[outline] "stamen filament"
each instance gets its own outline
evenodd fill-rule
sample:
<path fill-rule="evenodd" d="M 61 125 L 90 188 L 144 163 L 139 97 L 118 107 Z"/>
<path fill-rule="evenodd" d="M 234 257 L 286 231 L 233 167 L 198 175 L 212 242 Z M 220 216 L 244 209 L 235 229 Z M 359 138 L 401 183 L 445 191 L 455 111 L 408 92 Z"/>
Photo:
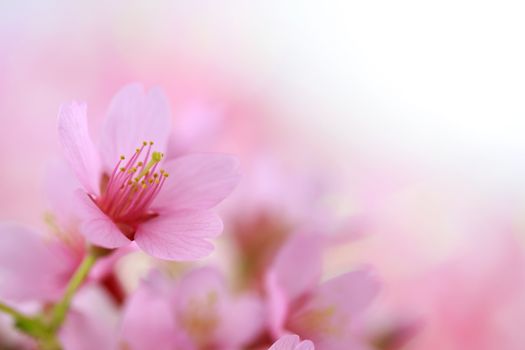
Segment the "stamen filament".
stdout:
<path fill-rule="evenodd" d="M 152 150 L 153 142 L 143 142 L 141 147 L 137 148 L 132 156 L 123 166 L 124 156 L 121 156 L 112 173 L 103 194 L 97 201 L 100 208 L 117 223 L 126 225 L 133 228 L 136 224 L 149 215 L 148 208 L 162 187 L 168 175 L 163 169 L 158 170 L 159 165 L 164 156 L 163 153 Z"/>

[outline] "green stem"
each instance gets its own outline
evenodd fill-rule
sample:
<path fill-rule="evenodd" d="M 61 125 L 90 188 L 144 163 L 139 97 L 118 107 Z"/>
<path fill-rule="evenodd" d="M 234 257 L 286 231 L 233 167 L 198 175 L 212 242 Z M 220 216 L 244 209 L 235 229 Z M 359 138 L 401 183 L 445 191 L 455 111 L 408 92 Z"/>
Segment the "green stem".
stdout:
<path fill-rule="evenodd" d="M 86 255 L 69 282 L 62 298 L 53 308 L 48 322 L 45 322 L 47 318 L 42 315 L 34 316 L 28 316 L 10 306 L 0 302 L 0 311 L 12 316 L 15 322 L 15 326 L 22 332 L 34 338 L 43 350 L 60 350 L 61 348 L 56 335 L 58 330 L 64 321 L 69 310 L 71 302 L 75 294 L 87 277 L 91 269 L 99 257 L 109 254 L 110 251 L 102 248 L 90 247 Z"/>
<path fill-rule="evenodd" d="M 30 319 L 30 317 L 20 312 L 14 308 L 1 302 L 0 303 L 0 311 L 10 315 L 16 320 L 26 320 Z"/>
<path fill-rule="evenodd" d="M 42 318 L 38 316 L 29 316 L 24 314 L 12 307 L 0 302 L 0 311 L 1 311 L 13 317 L 15 327 L 20 331 L 32 337 L 38 341 L 41 342 L 45 341 L 47 344 L 51 344 L 51 342 L 58 344 L 54 335 L 49 332 L 49 328 Z M 52 350 L 59 349 L 59 347 L 54 347 L 44 346 L 41 348 Z"/>
<path fill-rule="evenodd" d="M 55 333 L 65 320 L 68 311 L 73 297 L 78 289 L 85 280 L 99 255 L 94 249 L 88 249 L 88 253 L 84 258 L 82 262 L 75 272 L 67 287 L 61 300 L 53 308 L 49 325 L 51 332 Z"/>

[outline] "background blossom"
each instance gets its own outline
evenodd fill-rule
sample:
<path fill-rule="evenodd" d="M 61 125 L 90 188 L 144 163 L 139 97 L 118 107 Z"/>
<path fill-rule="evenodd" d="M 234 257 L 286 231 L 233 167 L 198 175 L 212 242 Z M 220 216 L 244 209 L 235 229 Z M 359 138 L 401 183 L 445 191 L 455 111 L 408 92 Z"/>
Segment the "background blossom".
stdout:
<path fill-rule="evenodd" d="M 57 107 L 71 100 L 89 103 L 87 125 L 97 149 L 107 149 L 93 166 L 97 173 L 110 172 L 122 149 L 112 144 L 112 133 L 145 111 L 138 99 L 128 99 L 129 104 L 111 103 L 113 94 L 131 81 L 162 88 L 171 113 L 160 107 L 154 113 L 167 116 L 159 131 L 168 139 L 158 143 L 167 159 L 185 160 L 190 154 L 215 152 L 237 155 L 239 162 L 229 164 L 244 175 L 230 199 L 215 208 L 223 220 L 224 234 L 215 238 L 219 223 L 190 249 L 176 251 L 150 241 L 145 245 L 155 257 L 191 260 L 210 254 L 212 247 L 205 240 L 212 237 L 216 249 L 208 258 L 184 263 L 165 262 L 142 253 L 135 243 L 95 265 L 73 302 L 70 321 L 74 331 L 62 333 L 67 347 L 88 346 L 77 325 L 96 324 L 93 333 L 106 344 L 115 343 L 103 330 L 112 330 L 133 299 L 136 303 L 152 301 L 157 289 L 145 291 L 143 280 L 153 268 L 174 281 L 203 267 L 219 271 L 233 296 L 246 293 L 266 302 L 274 297 L 276 311 L 300 310 L 288 300 L 306 289 L 308 299 L 324 285 L 365 265 L 381 283 L 381 290 L 352 325 L 353 345 L 380 350 L 458 349 L 511 350 L 523 348 L 523 215 L 523 89 L 525 52 L 520 44 L 524 30 L 522 4 L 512 1 L 479 3 L 466 0 L 435 3 L 407 1 L 394 2 L 288 1 L 245 2 L 237 0 L 189 2 L 159 0 L 151 2 L 1 2 L 0 7 L 0 116 L 2 135 L 0 139 L 0 292 L 1 300 L 30 313 L 51 308 L 86 251 L 85 239 L 80 234 L 83 217 L 75 213 L 77 197 L 65 188 L 86 186 L 89 193 L 99 191 L 100 176 L 76 179 L 65 170 L 47 171 L 49 162 L 61 153 L 56 130 Z M 301 234 L 314 232 L 323 238 L 322 269 L 309 268 L 317 258 L 305 248 L 296 255 L 302 259 L 281 264 L 281 252 Z M 269 349 L 279 335 L 270 321 L 243 343 L 250 349 Z M 0 346 L 35 346 L 17 331 L 8 317 L 0 328 Z M 92 310 L 79 305 L 90 287 L 102 290 Z M 288 325 L 281 333 L 296 332 L 301 338 L 285 337 L 293 344 L 310 339 L 317 348 L 327 346 Z M 276 290 L 286 290 L 269 298 L 267 276 L 280 271 Z M 152 306 L 160 324 L 165 322 L 163 302 Z M 134 335 L 148 337 L 166 339 L 161 326 L 152 333 Z M 118 136 L 124 151 L 137 147 Z M 117 122 L 107 125 L 108 105 Z M 211 177 L 216 177 L 207 162 L 200 163 Z M 79 103 L 71 108 L 76 114 L 84 108 Z M 199 207 L 218 203 L 198 200 Z M 196 178 L 188 172 L 182 181 Z M 24 305 L 28 297 L 37 305 Z M 184 192 L 174 197 L 186 200 Z"/>

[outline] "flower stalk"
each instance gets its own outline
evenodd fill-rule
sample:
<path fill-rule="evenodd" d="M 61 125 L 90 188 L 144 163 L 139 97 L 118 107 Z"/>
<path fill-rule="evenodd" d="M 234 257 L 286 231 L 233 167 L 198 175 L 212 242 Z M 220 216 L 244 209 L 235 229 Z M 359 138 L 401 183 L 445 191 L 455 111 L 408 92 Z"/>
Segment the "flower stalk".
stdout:
<path fill-rule="evenodd" d="M 16 327 L 22 332 L 30 336 L 36 340 L 41 348 L 45 350 L 60 350 L 61 346 L 57 338 L 57 333 L 67 316 L 73 297 L 86 279 L 95 263 L 99 257 L 106 255 L 110 251 L 94 247 L 90 247 L 85 257 L 73 275 L 66 288 L 63 296 L 61 300 L 55 304 L 51 311 L 50 317 L 43 315 L 29 316 L 4 303 L 0 302 L 0 311 L 9 315 L 14 319 Z"/>
<path fill-rule="evenodd" d="M 57 331 L 65 320 L 68 311 L 72 300 L 76 292 L 85 280 L 100 254 L 95 248 L 89 248 L 87 254 L 75 272 L 68 284 L 62 298 L 52 309 L 51 318 L 49 325 L 50 329 L 53 333 Z"/>
<path fill-rule="evenodd" d="M 15 322 L 15 327 L 20 331 L 30 336 L 36 340 L 42 350 L 60 350 L 61 347 L 55 333 L 51 331 L 51 329 L 48 324 L 44 321 L 40 315 L 34 316 L 30 316 L 23 313 L 10 306 L 0 302 L 0 311 L 12 316 Z"/>
<path fill-rule="evenodd" d="M 2 302 L 0 302 L 0 312 L 2 312 L 11 316 L 16 320 L 28 320 L 31 318 L 12 307 Z"/>

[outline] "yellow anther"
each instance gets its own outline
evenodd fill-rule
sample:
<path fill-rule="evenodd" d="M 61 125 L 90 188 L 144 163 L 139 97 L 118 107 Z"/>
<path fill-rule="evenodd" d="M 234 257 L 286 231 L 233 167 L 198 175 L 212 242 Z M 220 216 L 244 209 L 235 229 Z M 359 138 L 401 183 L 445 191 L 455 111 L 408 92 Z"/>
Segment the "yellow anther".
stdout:
<path fill-rule="evenodd" d="M 153 176 L 155 178 L 159 177 L 158 176 L 158 173 L 154 173 Z"/>
<path fill-rule="evenodd" d="M 166 172 L 162 175 L 166 178 L 169 176 L 169 173 Z"/>
<path fill-rule="evenodd" d="M 143 164 L 142 160 L 141 162 L 140 160 L 137 164 L 137 166 L 142 166 Z"/>
<path fill-rule="evenodd" d="M 143 145 L 146 146 L 148 143 L 145 141 L 143 141 Z"/>
<path fill-rule="evenodd" d="M 152 145 L 155 143 L 152 141 L 150 141 L 149 144 Z"/>
<path fill-rule="evenodd" d="M 140 151 L 140 149 L 138 148 L 136 148 L 136 153 L 139 153 Z"/>
<path fill-rule="evenodd" d="M 125 158 L 124 154 L 123 156 L 122 154 L 120 157 L 121 160 L 124 160 Z"/>
<path fill-rule="evenodd" d="M 122 172 L 124 172 L 126 170 L 125 167 L 121 167 L 120 170 Z"/>

